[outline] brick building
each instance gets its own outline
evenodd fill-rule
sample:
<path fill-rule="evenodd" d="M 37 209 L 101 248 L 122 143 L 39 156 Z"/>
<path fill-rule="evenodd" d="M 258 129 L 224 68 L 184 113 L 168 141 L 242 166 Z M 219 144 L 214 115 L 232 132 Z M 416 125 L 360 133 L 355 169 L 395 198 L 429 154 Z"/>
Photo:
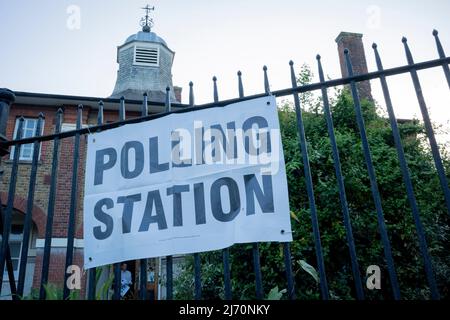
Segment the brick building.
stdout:
<path fill-rule="evenodd" d="M 174 53 L 164 40 L 145 26 L 142 30 L 130 36 L 117 50 L 117 60 L 119 67 L 116 84 L 111 96 L 107 98 L 70 96 L 22 92 L 15 92 L 15 100 L 11 105 L 4 138 L 11 140 L 15 137 L 19 117 L 24 116 L 24 137 L 32 137 L 35 133 L 39 115 L 43 113 L 45 117 L 42 135 L 51 135 L 55 129 L 57 110 L 61 108 L 63 112 L 62 131 L 75 130 L 78 106 L 82 104 L 83 126 L 97 125 L 98 103 L 101 99 L 104 103 L 104 122 L 111 122 L 119 120 L 119 103 L 122 96 L 126 99 L 127 118 L 139 117 L 144 93 L 148 93 L 149 113 L 158 113 L 164 111 L 164 102 L 166 94 L 166 86 L 170 88 L 171 97 L 175 108 L 185 107 L 181 102 L 181 88 L 173 86 L 171 69 L 174 58 Z M 23 224 L 26 211 L 33 146 L 28 144 L 21 148 L 19 168 L 13 206 L 13 216 L 10 240 L 10 245 L 15 277 L 17 279 L 21 251 L 25 245 L 29 247 L 24 296 L 29 295 L 40 287 L 50 187 L 53 147 L 53 140 L 41 144 L 36 186 L 32 215 L 33 225 L 29 243 L 23 245 Z M 61 140 L 55 209 L 52 231 L 50 266 L 48 282 L 62 287 L 64 282 L 64 271 L 68 231 L 68 222 L 72 184 L 73 138 Z M 79 166 L 75 237 L 73 262 L 83 268 L 83 211 L 82 207 L 84 180 L 86 141 L 82 138 L 80 148 L 80 159 Z M 362 35 L 342 32 L 337 41 L 343 67 L 342 50 L 344 46 L 353 50 L 352 59 L 355 66 L 355 73 L 367 72 Z M 3 173 L 0 184 L 1 205 L 6 206 L 14 150 L 10 150 L 10 154 L 1 159 Z M 148 267 L 153 269 L 156 278 L 148 282 L 156 298 L 164 298 L 164 292 L 156 285 L 158 276 L 164 273 L 162 260 L 152 259 Z M 139 262 L 130 262 L 129 267 L 133 274 L 134 283 L 137 284 Z M 5 270 L 1 296 L 8 298 L 9 285 Z M 85 297 L 87 273 L 83 272 L 81 298 Z M 103 268 L 102 281 L 106 281 L 112 269 L 108 266 Z M 370 84 L 366 84 L 363 91 L 364 96 L 371 98 Z M 344 66 L 341 74 L 346 75 Z"/>
<path fill-rule="evenodd" d="M 56 121 L 56 113 L 58 109 L 63 110 L 62 131 L 75 130 L 79 103 L 83 105 L 82 114 L 82 122 L 84 126 L 96 125 L 97 121 L 99 100 L 104 102 L 104 122 L 112 122 L 120 120 L 118 110 L 121 96 L 125 98 L 126 106 L 126 118 L 141 117 L 141 109 L 144 93 L 148 95 L 148 113 L 158 113 L 164 111 L 166 88 L 170 88 L 171 100 L 175 109 L 181 107 L 181 87 L 173 87 L 171 70 L 175 52 L 171 51 L 165 41 L 145 26 L 142 31 L 132 35 L 117 49 L 117 60 L 119 67 L 116 84 L 112 94 L 109 98 L 69 96 L 23 92 L 15 92 L 15 101 L 11 105 L 5 133 L 6 139 L 11 140 L 16 136 L 19 117 L 24 116 L 24 137 L 30 137 L 35 135 L 39 114 L 43 113 L 45 118 L 42 134 L 47 135 L 54 133 Z M 33 225 L 29 244 L 24 296 L 28 296 L 40 287 L 49 197 L 53 149 L 53 140 L 41 144 L 32 217 Z M 70 191 L 72 186 L 73 138 L 62 139 L 60 148 L 55 209 L 52 232 L 50 266 L 48 282 L 62 287 L 64 280 L 65 259 L 67 246 L 68 222 L 70 203 Z M 22 244 L 24 215 L 27 210 L 27 201 L 33 149 L 33 145 L 26 145 L 21 147 L 13 209 L 13 216 L 10 240 L 10 246 L 16 281 L 18 276 L 20 255 L 24 245 Z M 80 146 L 80 159 L 78 171 L 78 193 L 73 263 L 83 267 L 83 237 L 82 214 L 86 142 L 82 138 Z M 13 147 L 9 154 L 2 159 L 3 174 L 0 183 L 0 193 L 2 205 L 6 207 L 14 151 Z M 5 269 L 1 296 L 9 296 L 9 284 Z M 85 295 L 86 273 L 83 274 L 81 297 Z M 136 265 L 132 264 L 129 268 L 133 275 L 137 274 Z M 148 264 L 153 268 L 157 267 L 157 262 L 153 261 Z M 103 277 L 108 277 L 109 268 L 106 268 Z"/>

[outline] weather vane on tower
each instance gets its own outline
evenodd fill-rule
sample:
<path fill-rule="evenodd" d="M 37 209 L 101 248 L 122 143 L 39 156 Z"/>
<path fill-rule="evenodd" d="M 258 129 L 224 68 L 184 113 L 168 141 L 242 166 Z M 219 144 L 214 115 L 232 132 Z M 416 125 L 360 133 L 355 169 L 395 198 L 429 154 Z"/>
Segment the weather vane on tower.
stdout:
<path fill-rule="evenodd" d="M 146 32 L 150 32 L 152 27 L 154 26 L 154 24 L 153 19 L 149 17 L 150 11 L 155 11 L 155 7 L 150 7 L 147 3 L 147 6 L 141 9 L 145 10 L 146 14 L 145 17 L 142 18 L 140 24 L 143 28 L 143 31 Z"/>

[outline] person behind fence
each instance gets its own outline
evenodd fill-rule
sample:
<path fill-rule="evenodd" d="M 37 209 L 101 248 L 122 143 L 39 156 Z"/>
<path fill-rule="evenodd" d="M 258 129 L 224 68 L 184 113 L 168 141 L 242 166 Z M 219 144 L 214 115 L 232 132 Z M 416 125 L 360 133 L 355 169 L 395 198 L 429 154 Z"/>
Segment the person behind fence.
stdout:
<path fill-rule="evenodd" d="M 132 277 L 131 272 L 127 270 L 127 265 L 124 261 L 120 266 L 121 270 L 121 287 L 120 291 L 121 295 L 121 299 L 122 299 L 126 300 L 131 298 L 132 296 L 131 289 L 132 281 Z"/>

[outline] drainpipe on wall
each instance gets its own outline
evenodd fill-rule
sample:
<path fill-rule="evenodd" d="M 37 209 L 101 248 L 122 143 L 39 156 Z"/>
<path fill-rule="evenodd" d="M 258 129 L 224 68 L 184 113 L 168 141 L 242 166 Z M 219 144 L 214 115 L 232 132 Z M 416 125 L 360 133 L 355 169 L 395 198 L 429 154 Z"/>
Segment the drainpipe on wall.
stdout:
<path fill-rule="evenodd" d="M 12 91 L 8 89 L 0 88 L 0 142 L 4 142 L 7 141 L 6 134 L 8 120 L 10 108 L 11 104 L 15 101 L 15 96 Z M 0 147 L 0 158 L 10 153 L 9 152 L 8 148 L 7 148 Z"/>

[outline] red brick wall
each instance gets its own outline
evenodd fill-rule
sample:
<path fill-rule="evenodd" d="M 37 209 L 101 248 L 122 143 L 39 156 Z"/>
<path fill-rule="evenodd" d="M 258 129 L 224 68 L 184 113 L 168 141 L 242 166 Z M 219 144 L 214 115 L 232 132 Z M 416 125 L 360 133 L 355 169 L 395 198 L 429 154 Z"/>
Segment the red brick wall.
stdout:
<path fill-rule="evenodd" d="M 64 283 L 64 275 L 66 252 L 66 248 L 52 248 L 50 258 L 48 283 L 54 284 L 60 288 L 62 288 L 62 284 Z M 42 272 L 43 249 L 39 249 L 36 257 L 35 264 L 35 268 L 33 280 L 33 288 L 40 288 L 41 270 Z M 83 249 L 75 249 L 73 257 L 73 264 L 80 266 L 81 271 L 82 270 L 83 262 Z M 86 293 L 86 287 L 87 273 L 82 271 L 81 276 L 81 287 L 80 298 L 83 299 Z"/>
<path fill-rule="evenodd" d="M 61 140 L 57 181 L 57 187 L 52 238 L 67 238 L 68 219 L 70 210 L 70 199 L 72 187 L 72 176 L 74 141 L 74 137 Z M 33 215 L 33 220 L 37 226 L 39 239 L 44 239 L 46 226 L 53 151 L 53 141 L 41 143 L 41 156 L 38 168 Z M 21 116 L 32 118 L 37 118 L 40 112 L 45 114 L 44 135 L 54 134 L 57 107 L 29 105 L 12 105 L 9 117 L 7 131 L 7 138 L 12 140 L 15 127 L 16 119 Z M 83 239 L 83 204 L 86 146 L 86 136 L 81 136 L 80 145 L 80 154 L 77 179 L 78 187 L 77 198 L 75 239 Z M 16 210 L 26 213 L 26 200 L 28 195 L 29 179 L 31 167 L 30 163 L 21 162 L 19 167 L 14 206 Z M 49 282 L 63 288 L 66 248 L 52 248 L 49 271 Z M 9 182 L 11 173 L 11 162 L 8 155 L 2 159 L 2 166 L 5 172 L 0 183 L 0 192 L 2 204 L 6 205 Z M 39 289 L 42 267 L 43 249 L 38 247 L 33 280 L 33 288 Z M 64 106 L 63 124 L 75 124 L 77 117 L 77 106 Z M 97 112 L 86 105 L 83 109 L 83 124 L 97 124 Z M 83 268 L 83 249 L 74 249 L 73 263 Z M 118 121 L 118 115 L 117 111 L 104 111 L 104 122 Z M 84 297 L 86 284 L 86 274 L 83 272 L 81 297 Z M 140 116 L 138 112 L 126 114 L 128 118 Z"/>

